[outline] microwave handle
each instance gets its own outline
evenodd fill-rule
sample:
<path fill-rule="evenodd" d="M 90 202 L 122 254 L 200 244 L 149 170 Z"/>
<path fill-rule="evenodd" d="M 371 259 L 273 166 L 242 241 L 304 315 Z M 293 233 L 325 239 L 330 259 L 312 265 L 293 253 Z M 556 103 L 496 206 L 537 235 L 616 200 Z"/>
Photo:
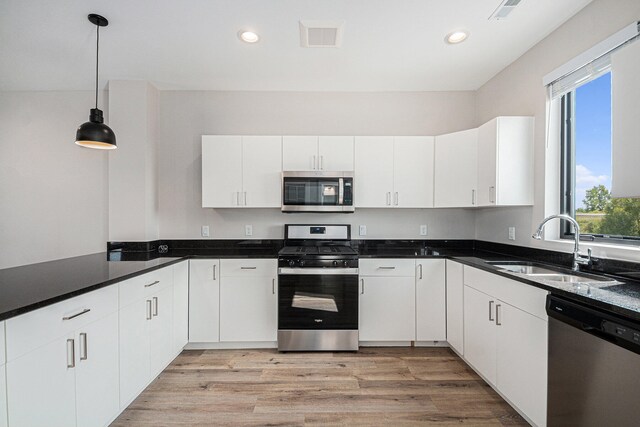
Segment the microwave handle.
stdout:
<path fill-rule="evenodd" d="M 344 193 L 344 180 L 343 178 L 339 178 L 339 194 L 338 203 L 339 205 L 343 205 Z"/>

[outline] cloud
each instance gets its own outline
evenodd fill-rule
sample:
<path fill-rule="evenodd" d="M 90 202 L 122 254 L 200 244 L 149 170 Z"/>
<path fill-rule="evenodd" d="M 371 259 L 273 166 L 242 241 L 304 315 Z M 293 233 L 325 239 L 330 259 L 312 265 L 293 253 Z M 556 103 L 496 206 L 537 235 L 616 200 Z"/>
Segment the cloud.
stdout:
<path fill-rule="evenodd" d="M 595 175 L 593 172 L 583 165 L 577 164 L 575 170 L 575 175 L 576 183 L 575 196 L 576 208 L 584 207 L 582 202 L 586 195 L 586 191 L 598 185 L 603 184 L 609 188 L 609 176 L 605 175 Z"/>

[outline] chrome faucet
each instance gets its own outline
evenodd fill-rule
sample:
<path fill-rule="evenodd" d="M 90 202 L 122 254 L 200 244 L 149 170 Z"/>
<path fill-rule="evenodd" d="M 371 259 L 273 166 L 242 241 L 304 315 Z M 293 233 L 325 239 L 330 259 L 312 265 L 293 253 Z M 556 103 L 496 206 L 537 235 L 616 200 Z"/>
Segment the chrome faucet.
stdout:
<path fill-rule="evenodd" d="M 589 247 L 587 256 L 581 255 L 579 249 L 580 231 L 580 227 L 576 220 L 570 216 L 565 214 L 556 214 L 545 218 L 540 224 L 532 237 L 537 240 L 541 239 L 542 232 L 546 223 L 555 218 L 568 221 L 573 225 L 575 230 L 574 237 L 575 241 L 573 255 L 573 262 L 572 271 L 579 271 L 579 265 L 592 265 L 591 254 L 591 250 Z"/>

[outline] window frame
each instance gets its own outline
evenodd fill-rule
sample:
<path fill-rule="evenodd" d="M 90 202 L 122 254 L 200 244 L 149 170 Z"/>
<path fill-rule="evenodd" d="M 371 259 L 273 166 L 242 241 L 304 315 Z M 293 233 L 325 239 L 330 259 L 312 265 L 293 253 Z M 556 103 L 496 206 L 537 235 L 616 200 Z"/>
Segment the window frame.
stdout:
<path fill-rule="evenodd" d="M 575 89 L 561 96 L 560 103 L 560 194 L 560 212 L 564 213 L 575 219 L 576 218 L 574 194 L 575 192 L 575 130 L 574 125 L 575 101 Z M 627 246 L 640 246 L 640 237 L 582 233 L 579 240 L 600 243 Z M 569 222 L 563 221 L 560 227 L 560 239 L 575 239 L 575 234 L 572 230 L 573 228 Z"/>

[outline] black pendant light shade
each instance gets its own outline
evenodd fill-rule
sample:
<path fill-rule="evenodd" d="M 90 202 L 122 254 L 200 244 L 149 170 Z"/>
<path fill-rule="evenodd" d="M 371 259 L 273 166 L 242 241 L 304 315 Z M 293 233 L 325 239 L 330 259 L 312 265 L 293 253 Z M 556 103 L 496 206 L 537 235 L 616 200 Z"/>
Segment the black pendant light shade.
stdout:
<path fill-rule="evenodd" d="M 76 133 L 76 144 L 84 147 L 98 149 L 117 149 L 115 135 L 111 128 L 104 124 L 103 114 L 102 110 L 98 109 L 98 64 L 99 42 L 99 27 L 108 25 L 108 20 L 100 15 L 90 14 L 88 17 L 89 21 L 96 25 L 97 29 L 96 67 L 96 84 L 95 93 L 96 103 L 95 108 L 90 110 L 89 121 L 79 126 Z"/>

